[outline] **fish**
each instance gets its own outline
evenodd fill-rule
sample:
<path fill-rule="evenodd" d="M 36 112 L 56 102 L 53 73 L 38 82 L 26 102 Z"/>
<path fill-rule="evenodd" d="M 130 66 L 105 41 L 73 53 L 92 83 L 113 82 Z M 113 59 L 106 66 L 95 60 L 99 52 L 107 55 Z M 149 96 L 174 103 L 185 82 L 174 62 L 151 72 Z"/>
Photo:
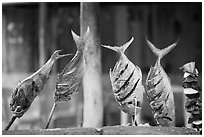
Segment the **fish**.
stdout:
<path fill-rule="evenodd" d="M 86 32 L 83 36 L 79 36 L 75 33 L 72 30 L 71 32 L 74 40 L 77 47 L 77 50 L 74 56 L 69 63 L 68 63 L 60 74 L 58 74 L 55 91 L 54 96 L 54 103 L 48 119 L 48 121 L 45 127 L 46 130 L 49 126 L 53 113 L 58 102 L 66 101 L 70 101 L 71 99 L 71 95 L 74 94 L 78 93 L 78 89 L 82 81 L 86 66 L 86 61 L 84 55 L 84 49 L 85 45 L 87 42 L 90 32 L 90 30 L 88 26 Z"/>
<path fill-rule="evenodd" d="M 90 30 L 88 26 L 86 33 L 85 32 L 84 36 L 80 37 L 72 31 L 71 32 L 77 47 L 77 50 L 75 55 L 71 60 L 65 67 L 62 72 L 58 75 L 57 81 L 55 94 L 54 97 L 55 102 L 62 101 L 69 101 L 71 98 L 70 94 L 71 96 L 73 93 L 77 93 L 77 90 L 82 81 L 83 75 L 84 75 L 85 65 L 84 48 L 88 38 Z"/>
<path fill-rule="evenodd" d="M 112 50 L 116 52 L 120 55 L 119 59 L 116 63 L 113 69 L 114 70 L 110 69 L 109 74 L 113 92 L 116 101 L 120 109 L 124 112 L 128 114 L 133 116 L 133 125 L 137 125 L 142 123 L 139 122 L 141 122 L 139 116 L 141 111 L 141 107 L 143 102 L 143 99 L 144 87 L 142 83 L 142 73 L 141 69 L 137 66 L 134 65 L 127 57 L 124 52 L 134 40 L 134 36 L 128 42 L 121 46 L 120 47 L 116 46 L 103 45 L 101 46 Z"/>
<path fill-rule="evenodd" d="M 167 47 L 163 49 L 159 49 L 154 46 L 147 38 L 146 40 L 147 44 L 155 55 L 157 56 L 157 59 L 155 64 L 153 68 L 152 65 L 148 73 L 145 84 L 145 91 L 148 98 L 150 102 L 150 105 L 152 109 L 154 118 L 156 120 L 156 124 L 160 126 L 168 126 L 166 127 L 174 126 L 175 122 L 175 113 L 174 98 L 170 79 L 161 65 L 161 59 L 174 48 L 175 48 L 178 42 L 178 41 Z"/>
<path fill-rule="evenodd" d="M 195 67 L 195 62 L 190 62 L 185 64 L 179 69 L 183 70 L 184 73 L 183 78 L 183 83 L 184 93 L 186 97 L 185 104 L 185 109 L 190 115 L 188 119 L 188 123 L 194 125 L 193 127 L 195 127 L 198 131 L 202 131 L 202 108 L 201 91 L 202 91 L 198 84 L 199 81 L 198 80 L 199 75 L 198 71 Z"/>
<path fill-rule="evenodd" d="M 11 95 L 9 106 L 12 112 L 13 116 L 9 123 L 6 127 L 5 130 L 8 130 L 16 118 L 21 118 L 24 114 L 30 107 L 35 98 L 39 95 L 41 91 L 42 91 L 45 84 L 49 79 L 51 74 L 52 68 L 55 62 L 59 59 L 66 56 L 69 56 L 70 54 L 59 55 L 59 53 L 63 50 L 56 50 L 52 55 L 48 61 L 37 71 L 30 76 L 21 81 L 14 90 Z"/>

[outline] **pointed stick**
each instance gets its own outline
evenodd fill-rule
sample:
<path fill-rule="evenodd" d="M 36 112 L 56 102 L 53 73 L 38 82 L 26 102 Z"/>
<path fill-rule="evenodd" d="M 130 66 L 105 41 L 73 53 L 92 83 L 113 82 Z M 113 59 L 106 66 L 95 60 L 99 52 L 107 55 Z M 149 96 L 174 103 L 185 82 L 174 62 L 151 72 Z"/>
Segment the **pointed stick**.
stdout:
<path fill-rule="evenodd" d="M 8 130 L 13 123 L 17 117 L 16 116 L 12 116 L 12 117 L 8 124 L 5 128 L 4 130 Z"/>
<path fill-rule="evenodd" d="M 135 113 L 136 114 L 132 115 L 132 124 L 133 126 L 137 126 L 142 124 L 141 115 L 141 107 L 139 107 L 137 103 L 137 99 L 135 98 L 133 99 L 135 106 Z"/>
<path fill-rule="evenodd" d="M 137 111 L 136 107 L 137 103 L 136 98 L 133 99 L 135 106 L 135 113 L 132 117 L 132 124 L 133 126 L 137 126 L 137 122 L 138 122 L 136 118 L 137 116 Z"/>
<path fill-rule="evenodd" d="M 52 109 L 50 113 L 49 118 L 47 124 L 45 128 L 46 130 L 48 128 L 53 115 L 54 110 L 57 105 L 56 101 L 53 105 Z"/>
<path fill-rule="evenodd" d="M 132 115 L 132 126 L 137 126 L 136 116 L 134 115 Z"/>

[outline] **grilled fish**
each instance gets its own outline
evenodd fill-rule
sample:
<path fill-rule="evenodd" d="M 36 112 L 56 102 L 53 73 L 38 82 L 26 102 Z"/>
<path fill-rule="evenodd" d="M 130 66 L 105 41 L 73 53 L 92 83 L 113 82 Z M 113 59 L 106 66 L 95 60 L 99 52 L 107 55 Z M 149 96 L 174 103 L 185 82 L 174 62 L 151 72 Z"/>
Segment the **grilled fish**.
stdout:
<path fill-rule="evenodd" d="M 45 128 L 48 128 L 49 124 L 53 114 L 55 108 L 57 104 L 57 102 L 66 101 L 72 100 L 71 99 L 71 95 L 75 93 L 77 93 L 78 88 L 80 85 L 81 84 L 85 68 L 84 48 L 84 47 L 87 41 L 89 34 L 89 28 L 88 26 L 86 33 L 82 36 L 80 37 L 77 35 L 72 31 L 72 35 L 77 47 L 77 50 L 74 57 L 71 60 L 65 67 L 62 72 L 58 75 L 57 80 L 55 92 L 54 97 L 54 102 L 55 102 L 50 113 L 50 115 L 48 121 L 48 122 Z"/>
<path fill-rule="evenodd" d="M 151 67 L 146 80 L 146 94 L 150 101 L 150 105 L 153 111 L 154 115 L 154 117 L 158 125 L 165 126 L 174 126 L 175 116 L 174 101 L 173 92 L 171 88 L 171 85 L 169 77 L 167 75 L 162 67 L 160 63 L 160 60 L 177 45 L 177 42 L 164 49 L 161 50 L 155 47 L 150 41 L 146 39 L 147 43 L 147 44 L 155 55 L 158 57 L 155 65 L 153 66 L 155 67 Z"/>
<path fill-rule="evenodd" d="M 111 68 L 109 73 L 113 91 L 115 98 L 119 105 L 119 107 L 122 111 L 135 117 L 134 122 L 136 122 L 136 124 L 140 124 L 139 118 L 139 114 L 141 110 L 141 106 L 143 101 L 143 96 L 144 88 L 142 84 L 142 73 L 139 67 L 134 65 L 126 56 L 124 53 L 125 51 L 132 42 L 134 40 L 133 36 L 130 41 L 123 45 L 119 47 L 115 46 L 114 47 L 110 46 L 102 45 L 104 47 L 115 51 L 119 53 L 120 57 L 113 69 L 112 71 Z"/>
<path fill-rule="evenodd" d="M 11 125 L 17 117 L 20 118 L 24 115 L 24 114 L 30 107 L 30 106 L 34 100 L 43 88 L 44 84 L 47 82 L 50 77 L 52 68 L 54 63 L 60 58 L 70 55 L 71 54 L 59 55 L 59 52 L 61 52 L 61 50 L 57 50 L 52 54 L 51 58 L 47 61 L 45 65 L 43 66 L 37 71 L 33 74 L 22 81 L 20 82 L 12 93 L 10 103 L 10 108 L 13 114 L 13 118 L 12 119 L 9 123 L 5 130 L 8 130 Z"/>
<path fill-rule="evenodd" d="M 189 62 L 191 63 L 187 63 L 180 68 L 181 69 L 182 69 L 184 73 L 183 80 L 184 93 L 186 97 L 185 108 L 187 112 L 191 114 L 191 115 L 188 120 L 189 125 L 190 124 L 194 124 L 192 125 L 197 128 L 198 131 L 201 131 L 202 127 L 202 108 L 201 93 L 201 89 L 198 84 L 198 71 L 195 67 L 195 62 Z"/>
<path fill-rule="evenodd" d="M 83 52 L 86 41 L 89 34 L 89 26 L 85 35 L 81 37 L 77 36 L 72 30 L 72 34 L 77 47 L 77 51 L 75 55 L 70 62 L 66 65 L 64 69 L 58 76 L 57 80 L 56 89 L 54 97 L 55 102 L 62 101 L 69 101 L 71 98 L 70 94 L 71 96 L 73 93 L 77 93 L 77 90 L 80 84 L 81 83 L 85 68 L 85 60 Z"/>

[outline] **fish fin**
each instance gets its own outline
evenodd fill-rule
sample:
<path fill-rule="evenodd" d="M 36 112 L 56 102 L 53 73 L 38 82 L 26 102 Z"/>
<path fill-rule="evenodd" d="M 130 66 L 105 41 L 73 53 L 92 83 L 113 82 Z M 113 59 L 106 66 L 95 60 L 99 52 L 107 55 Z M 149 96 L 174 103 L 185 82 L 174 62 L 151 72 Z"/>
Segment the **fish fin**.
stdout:
<path fill-rule="evenodd" d="M 89 26 L 88 26 L 86 31 L 84 35 L 82 36 L 77 35 L 74 31 L 71 30 L 72 35 L 75 42 L 78 50 L 83 50 L 85 45 L 84 46 L 86 39 L 87 41 L 90 31 L 90 30 Z"/>
<path fill-rule="evenodd" d="M 109 49 L 116 51 L 116 52 L 124 54 L 125 51 L 133 41 L 134 39 L 134 37 L 132 37 L 131 40 L 130 40 L 126 43 L 123 45 L 119 47 L 115 46 L 104 45 L 100 45 L 102 46 Z"/>
<path fill-rule="evenodd" d="M 147 45 L 149 46 L 152 51 L 158 58 L 158 62 L 160 63 L 160 60 L 168 53 L 176 46 L 179 40 L 176 40 L 178 41 L 174 43 L 167 47 L 163 49 L 159 49 L 157 48 L 146 38 Z"/>
<path fill-rule="evenodd" d="M 81 49 L 82 48 L 81 45 L 82 45 L 80 36 L 78 36 L 75 32 L 71 30 L 72 35 L 77 47 L 77 49 Z"/>

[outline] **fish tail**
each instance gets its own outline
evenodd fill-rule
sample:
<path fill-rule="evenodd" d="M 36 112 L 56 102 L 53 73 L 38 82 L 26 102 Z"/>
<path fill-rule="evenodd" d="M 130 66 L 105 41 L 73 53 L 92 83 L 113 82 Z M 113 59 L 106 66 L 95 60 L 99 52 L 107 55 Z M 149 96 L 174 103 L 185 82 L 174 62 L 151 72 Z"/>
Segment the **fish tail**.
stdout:
<path fill-rule="evenodd" d="M 115 46 L 103 45 L 102 46 L 109 49 L 116 51 L 116 52 L 124 54 L 125 50 L 127 49 L 134 39 L 134 37 L 132 37 L 131 40 L 130 40 L 126 43 L 123 45 L 119 47 Z"/>
<path fill-rule="evenodd" d="M 88 25 L 86 33 L 82 36 L 78 36 L 75 32 L 71 30 L 72 35 L 77 47 L 77 50 L 80 51 L 84 49 L 85 43 L 88 38 L 90 31 L 90 29 Z"/>
<path fill-rule="evenodd" d="M 178 41 L 174 43 L 167 47 L 163 49 L 159 49 L 157 48 L 146 38 L 147 45 L 149 46 L 152 51 L 158 58 L 158 62 L 160 62 L 160 60 L 174 48 L 177 44 L 179 40 L 176 40 Z"/>
<path fill-rule="evenodd" d="M 71 54 L 67 54 L 59 55 L 59 53 L 63 50 L 57 50 L 52 54 L 51 58 L 52 60 L 56 60 L 63 57 L 73 55 Z"/>

